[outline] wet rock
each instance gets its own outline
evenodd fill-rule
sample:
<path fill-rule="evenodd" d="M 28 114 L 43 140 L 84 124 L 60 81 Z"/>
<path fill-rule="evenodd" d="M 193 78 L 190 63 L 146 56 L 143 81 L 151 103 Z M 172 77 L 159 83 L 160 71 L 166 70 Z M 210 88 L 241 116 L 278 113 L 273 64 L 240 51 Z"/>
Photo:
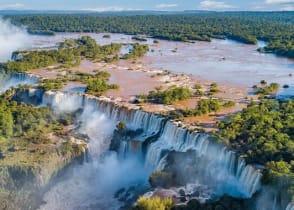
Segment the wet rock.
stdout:
<path fill-rule="evenodd" d="M 180 196 L 186 196 L 186 194 L 184 190 L 182 189 L 180 189 L 179 192 Z"/>
<path fill-rule="evenodd" d="M 117 198 L 121 197 L 124 192 L 125 192 L 125 188 L 123 188 L 119 189 L 115 194 L 114 197 Z"/>

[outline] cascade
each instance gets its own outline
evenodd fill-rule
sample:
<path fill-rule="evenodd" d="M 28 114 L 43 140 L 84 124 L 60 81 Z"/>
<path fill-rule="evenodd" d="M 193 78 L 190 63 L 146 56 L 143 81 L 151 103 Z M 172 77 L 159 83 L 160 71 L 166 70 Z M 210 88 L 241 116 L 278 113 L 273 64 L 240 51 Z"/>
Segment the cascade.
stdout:
<path fill-rule="evenodd" d="M 33 85 L 38 83 L 39 78 L 36 76 L 31 74 L 21 73 L 14 73 L 10 75 L 9 75 L 8 79 L 7 77 L 6 79 L 4 74 L 4 81 L 0 81 L 1 86 L 0 91 L 0 92 L 5 91 L 12 87 L 16 87 L 20 85 Z M 2 76 L 1 74 L 0 76 Z"/>
<path fill-rule="evenodd" d="M 161 168 L 164 163 L 165 153 L 169 151 L 185 152 L 189 150 L 197 151 L 197 156 L 204 156 L 208 162 L 207 165 L 210 165 L 209 173 L 212 177 L 219 172 L 213 170 L 213 168 L 224 168 L 228 174 L 234 177 L 235 181 L 239 184 L 238 188 L 241 190 L 244 197 L 250 197 L 261 187 L 260 185 L 261 173 L 248 164 L 246 167 L 245 161 L 241 158 L 237 158 L 237 156 L 234 152 L 227 149 L 225 147 L 217 146 L 209 141 L 209 135 L 197 133 L 191 133 L 186 129 L 177 127 L 173 122 L 167 122 L 165 126 L 162 134 L 157 141 L 150 144 L 146 156 L 146 167 L 154 169 Z"/>
<path fill-rule="evenodd" d="M 166 155 L 169 151 L 184 152 L 191 150 L 196 151 L 196 156 L 202 158 L 207 161 L 205 171 L 208 174 L 213 178 L 217 174 L 216 180 L 223 181 L 227 177 L 227 184 L 233 183 L 232 186 L 226 188 L 236 188 L 240 196 L 248 198 L 252 196 L 261 186 L 260 181 L 261 177 L 261 173 L 252 166 L 246 164 L 245 160 L 239 157 L 232 151 L 221 145 L 216 144 L 209 140 L 209 135 L 207 134 L 187 131 L 189 129 L 178 127 L 173 121 L 167 121 L 162 117 L 158 115 L 144 112 L 138 109 L 127 108 L 120 105 L 114 101 L 104 97 L 99 98 L 92 96 L 76 93 L 48 92 L 43 95 L 43 104 L 48 104 L 60 110 L 67 110 L 74 111 L 81 108 L 90 112 L 98 111 L 115 123 L 122 121 L 126 123 L 127 128 L 135 131 L 141 129 L 143 132 L 129 141 L 121 141 L 119 152 L 121 157 L 125 157 L 129 154 L 134 153 L 141 153 L 137 151 L 142 150 L 142 143 L 152 136 L 156 138 L 150 142 L 147 142 L 147 149 L 143 159 L 145 159 L 145 167 L 152 171 L 164 168 Z"/>
<path fill-rule="evenodd" d="M 126 159 L 131 156 L 144 161 L 145 168 L 149 171 L 153 171 L 165 168 L 167 155 L 170 151 L 185 152 L 191 150 L 195 151 L 196 157 L 201 159 L 203 163 L 199 163 L 203 176 L 207 176 L 210 181 L 216 183 L 221 183 L 218 187 L 222 189 L 222 193 L 226 193 L 240 197 L 249 198 L 261 187 L 260 181 L 261 177 L 261 173 L 252 166 L 246 164 L 245 160 L 239 157 L 232 151 L 223 146 L 211 141 L 208 134 L 192 132 L 185 128 L 180 127 L 175 123 L 171 121 L 167 121 L 164 117 L 155 114 L 143 112 L 137 108 L 131 108 L 123 106 L 118 102 L 105 97 L 96 97 L 78 93 L 54 92 L 49 91 L 43 94 L 43 105 L 49 105 L 60 111 L 75 111 L 82 108 L 84 113 L 89 113 L 84 116 L 82 121 L 90 130 L 84 129 L 86 134 L 90 135 L 90 139 L 99 139 L 99 136 L 91 135 L 91 132 L 95 131 L 99 126 L 97 123 L 92 126 L 91 122 L 98 119 L 102 122 L 106 122 L 106 117 L 114 125 L 121 121 L 125 122 L 128 129 L 135 131 L 141 131 L 132 139 L 120 141 L 118 154 L 121 159 Z M 94 147 L 106 149 L 108 143 L 105 137 L 102 142 L 92 141 L 93 145 L 89 147 L 89 153 Z M 142 146 L 144 142 L 146 148 L 143 153 Z M 147 141 L 151 136 L 153 141 Z"/>
<path fill-rule="evenodd" d="M 286 210 L 294 210 L 294 203 L 290 203 L 287 207 Z"/>
<path fill-rule="evenodd" d="M 76 94 L 70 94 L 59 92 L 56 93 L 51 91 L 47 91 L 43 96 L 42 104 L 44 105 L 48 105 L 59 111 L 63 111 L 72 112 L 76 111 L 81 108 L 83 107 L 83 96 Z"/>

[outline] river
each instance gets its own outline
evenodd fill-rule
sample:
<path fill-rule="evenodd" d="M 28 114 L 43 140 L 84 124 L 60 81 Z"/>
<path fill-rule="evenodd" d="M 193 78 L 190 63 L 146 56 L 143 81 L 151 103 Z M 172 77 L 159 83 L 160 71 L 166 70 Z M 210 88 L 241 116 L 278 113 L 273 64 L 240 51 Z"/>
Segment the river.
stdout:
<path fill-rule="evenodd" d="M 272 54 L 265 54 L 257 52 L 257 48 L 265 46 L 265 43 L 261 41 L 256 45 L 249 45 L 230 40 L 222 40 L 214 39 L 210 42 L 201 42 L 189 43 L 160 40 L 158 44 L 154 44 L 152 38 L 147 38 L 147 42 L 142 42 L 150 45 L 150 50 L 145 57 L 139 60 L 144 64 L 152 68 L 167 70 L 178 73 L 191 74 L 209 80 L 215 81 L 221 83 L 230 83 L 250 87 L 258 83 L 262 80 L 266 80 L 268 83 L 273 82 L 279 83 L 281 87 L 280 95 L 286 96 L 287 95 L 294 96 L 294 60 L 276 56 Z M 85 34 L 79 33 L 59 33 L 54 36 L 40 36 L 32 35 L 33 47 L 51 47 L 64 40 L 70 38 L 77 38 L 83 35 L 88 35 L 94 38 L 100 45 L 110 44 L 111 42 L 118 43 L 131 43 L 135 42 L 130 35 L 116 34 L 110 34 L 110 38 L 103 38 L 104 34 L 99 34 L 89 33 Z M 291 87 L 284 90 L 283 86 L 287 84 Z"/>

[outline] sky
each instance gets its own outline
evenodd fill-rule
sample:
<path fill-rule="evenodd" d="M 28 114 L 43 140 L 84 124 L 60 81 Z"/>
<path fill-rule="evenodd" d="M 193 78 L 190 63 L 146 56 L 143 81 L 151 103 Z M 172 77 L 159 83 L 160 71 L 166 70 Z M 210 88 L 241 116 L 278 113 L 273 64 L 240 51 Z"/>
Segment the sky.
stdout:
<path fill-rule="evenodd" d="M 105 11 L 116 11 L 139 10 L 149 10 L 172 11 L 195 10 L 229 11 L 242 11 L 246 10 L 255 11 L 294 11 L 294 0 L 47 0 L 49 1 L 41 0 L 0 0 L 0 10 L 76 10 Z"/>

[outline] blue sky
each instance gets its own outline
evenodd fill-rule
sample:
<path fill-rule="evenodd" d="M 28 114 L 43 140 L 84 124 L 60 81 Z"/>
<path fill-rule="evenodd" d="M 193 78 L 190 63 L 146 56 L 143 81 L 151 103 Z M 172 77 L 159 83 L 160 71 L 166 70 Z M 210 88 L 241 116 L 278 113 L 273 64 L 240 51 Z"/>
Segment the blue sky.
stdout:
<path fill-rule="evenodd" d="M 25 9 L 42 10 L 82 10 L 105 11 L 139 10 L 168 10 L 172 11 L 187 10 L 215 10 L 219 11 L 230 10 L 287 10 L 294 11 L 294 0 L 46 0 L 0 0 L 0 10 L 18 9 L 21 10 Z"/>

